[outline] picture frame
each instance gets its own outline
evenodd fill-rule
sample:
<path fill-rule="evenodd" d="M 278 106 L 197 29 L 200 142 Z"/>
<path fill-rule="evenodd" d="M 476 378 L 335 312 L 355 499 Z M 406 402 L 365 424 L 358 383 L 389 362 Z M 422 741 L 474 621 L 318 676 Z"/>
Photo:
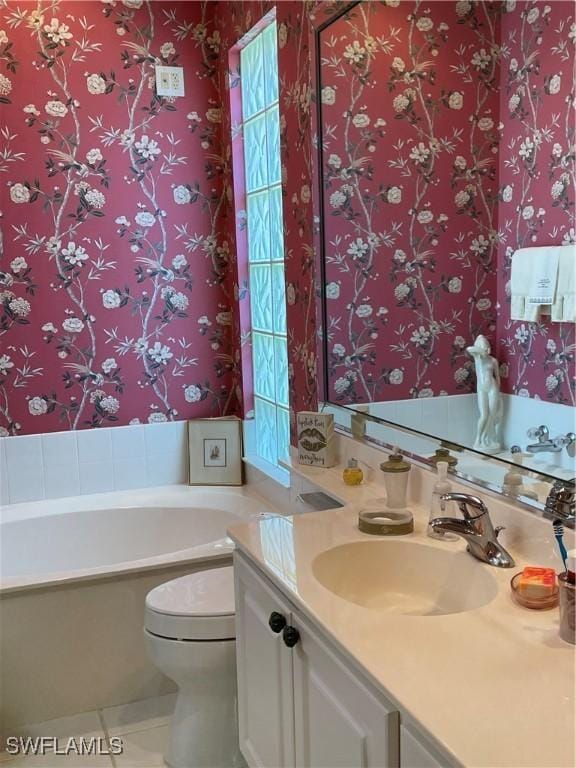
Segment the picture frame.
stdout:
<path fill-rule="evenodd" d="M 188 421 L 189 465 L 189 485 L 242 485 L 242 421 L 236 417 L 227 417 L 223 418 L 201 418 Z"/>

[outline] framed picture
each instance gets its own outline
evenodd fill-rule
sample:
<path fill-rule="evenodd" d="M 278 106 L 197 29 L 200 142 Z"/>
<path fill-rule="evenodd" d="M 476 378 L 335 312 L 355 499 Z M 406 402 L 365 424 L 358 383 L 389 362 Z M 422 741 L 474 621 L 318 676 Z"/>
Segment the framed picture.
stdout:
<path fill-rule="evenodd" d="M 213 418 L 197 419 L 188 421 L 189 454 L 189 485 L 242 485 L 242 445 L 241 420 L 235 417 L 229 418 Z"/>

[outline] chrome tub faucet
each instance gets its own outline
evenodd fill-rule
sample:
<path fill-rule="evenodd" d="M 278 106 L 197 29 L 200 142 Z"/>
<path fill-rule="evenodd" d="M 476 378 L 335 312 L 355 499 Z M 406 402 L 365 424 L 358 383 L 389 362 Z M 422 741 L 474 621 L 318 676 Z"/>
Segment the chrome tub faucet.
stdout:
<path fill-rule="evenodd" d="M 463 518 L 441 517 L 433 519 L 430 523 L 434 530 L 455 533 L 464 539 L 467 543 L 467 551 L 476 558 L 493 566 L 505 568 L 513 567 L 515 563 L 512 557 L 498 541 L 499 534 L 504 528 L 503 526 L 493 527 L 488 509 L 483 501 L 475 496 L 462 493 L 453 492 L 445 494 L 441 497 L 442 505 L 450 501 L 456 502 Z"/>
<path fill-rule="evenodd" d="M 576 478 L 569 480 L 556 480 L 553 485 L 548 495 L 545 506 L 545 516 L 553 519 L 559 519 L 566 525 L 573 527 L 576 520 Z"/>

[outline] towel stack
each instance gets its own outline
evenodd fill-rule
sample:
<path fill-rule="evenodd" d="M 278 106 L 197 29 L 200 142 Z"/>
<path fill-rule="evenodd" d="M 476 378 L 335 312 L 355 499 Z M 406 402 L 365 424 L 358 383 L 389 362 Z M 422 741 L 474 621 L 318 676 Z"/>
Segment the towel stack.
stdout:
<path fill-rule="evenodd" d="M 551 316 L 552 322 L 576 322 L 576 245 L 525 248 L 517 250 L 512 258 L 511 295 L 511 319 L 535 322 L 543 315 Z"/>

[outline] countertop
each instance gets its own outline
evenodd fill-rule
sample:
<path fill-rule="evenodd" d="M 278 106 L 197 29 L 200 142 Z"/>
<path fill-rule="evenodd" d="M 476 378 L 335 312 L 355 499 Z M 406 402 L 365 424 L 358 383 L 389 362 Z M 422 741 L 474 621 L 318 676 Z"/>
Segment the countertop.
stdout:
<path fill-rule="evenodd" d="M 265 519 L 233 527 L 228 531 L 238 548 L 260 568 L 300 610 L 322 630 L 404 714 L 410 716 L 452 763 L 475 768 L 562 768 L 575 765 L 575 648 L 558 638 L 558 611 L 529 611 L 512 602 L 509 586 L 510 578 L 527 563 L 522 552 L 502 541 L 516 559 L 515 569 L 497 569 L 476 560 L 477 569 L 489 569 L 499 585 L 495 599 L 483 607 L 463 613 L 435 616 L 386 614 L 348 602 L 331 593 L 314 578 L 312 564 L 316 555 L 345 542 L 376 539 L 357 530 L 357 515 L 365 500 L 375 494 L 363 492 L 341 509 L 302 514 L 293 517 Z M 465 549 L 464 541 L 442 542 L 425 537 L 428 511 L 420 506 L 410 505 L 415 518 L 414 540 L 448 550 Z M 544 540 L 549 524 L 541 528 Z"/>

